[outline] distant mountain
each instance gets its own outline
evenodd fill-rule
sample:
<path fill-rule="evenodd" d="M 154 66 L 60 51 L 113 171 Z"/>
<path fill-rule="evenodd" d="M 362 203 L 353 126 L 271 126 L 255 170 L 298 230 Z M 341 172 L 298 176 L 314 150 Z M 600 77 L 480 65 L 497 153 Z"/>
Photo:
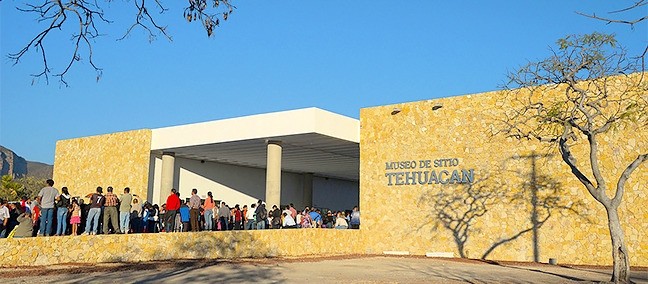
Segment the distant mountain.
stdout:
<path fill-rule="evenodd" d="M 34 178 L 43 179 L 48 179 L 52 178 L 53 174 L 53 166 L 51 165 L 39 162 L 27 161 L 27 176 L 36 177 Z"/>
<path fill-rule="evenodd" d="M 0 146 L 0 175 L 11 175 L 17 178 L 28 176 L 32 176 L 39 179 L 51 178 L 53 171 L 53 166 L 48 164 L 28 161 L 6 147 Z"/>

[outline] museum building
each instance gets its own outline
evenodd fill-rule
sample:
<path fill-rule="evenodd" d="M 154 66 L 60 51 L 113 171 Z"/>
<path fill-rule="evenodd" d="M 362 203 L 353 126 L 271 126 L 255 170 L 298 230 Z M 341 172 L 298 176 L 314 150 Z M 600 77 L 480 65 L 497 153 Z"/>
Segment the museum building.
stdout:
<path fill-rule="evenodd" d="M 203 198 L 208 191 L 229 204 L 250 204 L 261 198 L 270 205 L 294 203 L 299 209 L 308 206 L 338 210 L 361 206 L 361 230 L 274 230 L 270 232 L 216 232 L 208 237 L 224 242 L 236 240 L 237 244 L 216 257 L 257 255 L 244 242 L 252 242 L 276 255 L 332 254 L 341 253 L 380 254 L 391 252 L 410 254 L 543 262 L 555 257 L 561 263 L 611 265 L 610 241 L 605 210 L 588 193 L 561 159 L 557 149 L 532 140 L 519 140 L 497 134 L 497 122 L 515 102 L 511 101 L 510 90 L 483 93 L 360 109 L 359 120 L 315 108 L 302 109 L 153 129 L 144 129 L 57 141 L 54 176 L 57 186 L 67 186 L 73 195 L 85 195 L 99 186 L 112 186 L 119 191 L 128 185 L 136 195 L 153 203 L 162 204 L 172 188 L 179 188 L 182 198 L 189 197 L 191 188 L 197 188 Z M 619 212 L 632 265 L 648 266 L 648 164 L 636 169 L 628 182 Z M 599 137 L 600 164 L 610 189 L 628 164 L 640 154 L 648 152 L 648 133 L 644 125 L 622 124 Z M 298 239 L 306 237 L 312 245 L 307 249 L 270 241 L 283 236 Z M 580 143 L 571 149 L 581 166 L 587 167 L 587 147 Z M 138 260 L 159 259 L 158 254 L 132 256 Z M 174 236 L 144 236 L 169 242 Z M 335 238 L 344 238 L 342 243 L 330 243 Z M 555 89 L 551 95 L 560 96 L 562 91 Z M 192 254 L 165 257 L 197 257 Z M 203 234 L 197 234 L 195 239 L 208 238 Z M 178 242 L 188 242 L 192 238 L 182 238 Z M 132 235 L 127 237 L 138 246 Z M 142 242 L 142 251 L 149 245 Z"/>

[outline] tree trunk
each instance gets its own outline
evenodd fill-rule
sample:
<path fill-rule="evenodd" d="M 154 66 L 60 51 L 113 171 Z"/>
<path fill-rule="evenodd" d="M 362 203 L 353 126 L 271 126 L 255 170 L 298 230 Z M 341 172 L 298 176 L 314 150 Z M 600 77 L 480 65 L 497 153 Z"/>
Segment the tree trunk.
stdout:
<path fill-rule="evenodd" d="M 458 251 L 461 258 L 466 258 L 465 252 L 464 249 L 465 245 L 465 241 L 463 241 L 457 236 L 454 237 L 454 238 L 457 245 Z"/>
<path fill-rule="evenodd" d="M 627 249 L 625 244 L 623 230 L 622 230 L 618 214 L 618 206 L 606 207 L 608 218 L 608 222 L 610 234 L 612 242 L 613 272 L 611 281 L 615 283 L 630 283 L 629 272 L 630 274 L 630 268 Z"/>

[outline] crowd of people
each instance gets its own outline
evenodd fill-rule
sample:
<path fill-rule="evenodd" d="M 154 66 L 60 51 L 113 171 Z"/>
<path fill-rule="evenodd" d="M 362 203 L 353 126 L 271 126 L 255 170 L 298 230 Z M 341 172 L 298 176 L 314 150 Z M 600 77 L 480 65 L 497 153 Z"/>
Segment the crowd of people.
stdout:
<path fill-rule="evenodd" d="M 279 207 L 274 204 L 269 210 L 262 200 L 249 206 L 236 204 L 232 207 L 223 201 L 219 202 L 214 199 L 212 192 L 208 192 L 206 200 L 199 197 L 197 189 L 193 189 L 189 200 L 182 200 L 178 191 L 174 189 L 161 206 L 147 202 L 140 202 L 139 197 L 131 193 L 127 186 L 120 195 L 115 194 L 113 188 L 108 186 L 104 195 L 102 187 L 97 187 L 96 192 L 86 195 L 90 202 L 86 205 L 83 198 L 71 197 L 67 187 L 62 187 L 60 193 L 54 186 L 54 181 L 49 179 L 36 198 L 22 198 L 20 202 L 11 203 L 0 199 L 0 237 L 22 238 L 36 236 L 44 236 L 112 234 L 207 231 L 247 230 L 311 228 L 346 229 L 360 229 L 360 213 L 357 206 L 351 210 L 339 211 L 323 210 L 307 207 L 298 211 L 292 204 Z"/>

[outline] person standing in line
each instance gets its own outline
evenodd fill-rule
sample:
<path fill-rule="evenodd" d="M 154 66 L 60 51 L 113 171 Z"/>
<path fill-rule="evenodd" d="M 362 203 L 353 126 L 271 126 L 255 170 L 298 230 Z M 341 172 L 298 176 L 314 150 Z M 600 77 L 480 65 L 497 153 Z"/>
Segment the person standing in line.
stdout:
<path fill-rule="evenodd" d="M 149 216 L 149 212 L 150 202 L 149 204 L 146 200 L 142 207 L 142 218 L 141 216 L 142 233 L 150 233 L 148 230 Z"/>
<path fill-rule="evenodd" d="M 72 227 L 72 230 L 71 235 L 76 236 L 78 233 L 78 226 L 81 222 L 81 208 L 76 198 L 75 197 L 72 201 L 71 208 L 71 214 L 70 223 Z"/>
<path fill-rule="evenodd" d="M 54 183 L 53 179 L 48 179 L 46 182 L 48 186 L 41 189 L 38 195 L 39 203 L 41 207 L 41 216 L 40 229 L 38 235 L 41 236 L 49 236 L 52 230 L 55 198 L 58 194 L 58 190 L 53 187 Z"/>
<path fill-rule="evenodd" d="M 61 191 L 63 192 L 60 195 L 56 197 L 57 217 L 57 223 L 56 236 L 61 236 L 66 235 L 67 225 L 67 217 L 69 209 L 71 196 L 70 196 L 67 187 L 62 187 Z"/>
<path fill-rule="evenodd" d="M 260 200 L 259 199 L 257 208 L 255 212 L 256 218 L 256 226 L 257 230 L 266 229 L 266 222 L 268 217 L 268 213 L 262 200 Z"/>
<path fill-rule="evenodd" d="M 133 233 L 141 233 L 142 231 L 142 221 L 141 223 L 142 215 L 142 205 L 137 198 L 133 198 L 131 211 L 130 216 L 132 227 L 131 225 Z"/>
<path fill-rule="evenodd" d="M 239 204 L 236 204 L 233 211 L 234 211 L 234 230 L 241 230 L 242 228 L 242 212 L 241 212 Z"/>
<path fill-rule="evenodd" d="M 168 219 L 165 220 L 165 232 L 169 233 L 172 232 L 175 226 L 175 216 L 177 212 L 180 207 L 180 199 L 177 194 L 177 189 L 171 189 L 171 192 L 167 199 L 166 206 L 167 214 L 164 216 Z"/>
<path fill-rule="evenodd" d="M 190 210 L 188 206 L 183 200 L 180 201 L 181 205 L 178 211 L 179 213 L 180 220 L 178 224 L 179 228 L 178 232 L 187 232 L 189 231 L 190 223 Z"/>
<path fill-rule="evenodd" d="M 189 202 L 190 212 L 190 216 L 191 228 L 192 232 L 197 232 L 200 230 L 199 223 L 200 211 L 201 203 L 201 199 L 197 194 L 197 189 L 195 188 L 193 189 L 192 190 L 192 195 L 190 198 Z"/>
<path fill-rule="evenodd" d="M 208 196 L 205 201 L 203 206 L 204 212 L 205 224 L 204 229 L 207 231 L 212 231 L 213 229 L 213 210 L 215 206 L 215 202 L 214 202 L 212 193 L 211 191 L 207 194 Z"/>
<path fill-rule="evenodd" d="M 33 236 L 35 237 L 40 230 L 40 217 L 41 211 L 40 205 L 38 202 L 38 198 L 37 196 L 32 199 L 30 206 L 32 214 L 33 228 Z"/>
<path fill-rule="evenodd" d="M 242 226 L 241 230 L 245 230 L 247 227 L 247 221 L 248 223 L 247 216 L 248 208 L 246 204 L 244 204 L 241 211 L 242 219 Z"/>
<path fill-rule="evenodd" d="M 166 220 L 167 216 L 165 214 L 167 213 L 166 204 L 162 204 L 160 208 L 159 209 L 159 216 L 158 221 L 159 231 L 161 232 L 166 230 Z"/>
<path fill-rule="evenodd" d="M 246 216 L 246 225 L 245 229 L 248 230 L 252 230 L 256 229 L 256 217 L 255 213 L 256 209 L 256 204 L 251 204 L 251 208 L 247 211 Z"/>
<path fill-rule="evenodd" d="M 8 224 L 10 218 L 10 214 L 9 210 L 7 206 L 7 201 L 3 199 L 0 199 L 0 238 L 5 238 L 8 234 L 7 230 Z"/>
<path fill-rule="evenodd" d="M 118 211 L 117 207 L 119 204 L 119 200 L 117 196 L 113 193 L 113 189 L 110 185 L 107 189 L 107 193 L 105 196 L 104 212 L 103 219 L 103 234 L 109 234 L 109 223 L 111 224 L 115 233 L 119 234 L 120 230 L 118 222 Z"/>
<path fill-rule="evenodd" d="M 277 205 L 273 205 L 270 215 L 272 216 L 271 227 L 273 229 L 278 229 L 281 227 L 282 223 L 282 218 L 281 220 L 282 214 L 282 213 L 278 206 Z"/>
<path fill-rule="evenodd" d="M 124 190 L 124 194 L 120 198 L 119 214 L 120 222 L 120 231 L 125 234 L 129 234 L 130 224 L 130 215 L 132 206 L 131 205 L 133 196 L 130 192 L 130 188 L 125 186 Z"/>
<path fill-rule="evenodd" d="M 158 204 L 154 204 L 152 207 L 152 213 L 150 214 L 149 225 L 151 233 L 158 233 L 162 231 L 161 223 L 160 214 L 160 209 Z"/>
<path fill-rule="evenodd" d="M 221 205 L 218 211 L 218 214 L 219 222 L 221 225 L 221 231 L 225 231 L 229 230 L 229 220 L 231 216 L 231 213 L 229 208 L 227 207 L 225 202 L 221 202 Z"/>
<path fill-rule="evenodd" d="M 355 206 L 351 214 L 350 225 L 351 229 L 359 229 L 360 225 L 360 211 L 358 210 L 358 206 Z"/>
<path fill-rule="evenodd" d="M 294 207 L 294 204 L 292 203 L 290 203 L 289 208 L 288 208 L 291 213 L 290 212 L 291 217 L 295 220 L 297 215 L 297 211 Z"/>
<path fill-rule="evenodd" d="M 92 235 L 96 235 L 99 227 L 99 218 L 101 214 L 101 209 L 105 203 L 105 199 L 102 194 L 103 190 L 102 187 L 97 187 L 96 193 L 92 194 L 90 198 L 90 203 L 85 226 L 86 231 L 82 234 L 85 235 L 91 234 Z"/>

